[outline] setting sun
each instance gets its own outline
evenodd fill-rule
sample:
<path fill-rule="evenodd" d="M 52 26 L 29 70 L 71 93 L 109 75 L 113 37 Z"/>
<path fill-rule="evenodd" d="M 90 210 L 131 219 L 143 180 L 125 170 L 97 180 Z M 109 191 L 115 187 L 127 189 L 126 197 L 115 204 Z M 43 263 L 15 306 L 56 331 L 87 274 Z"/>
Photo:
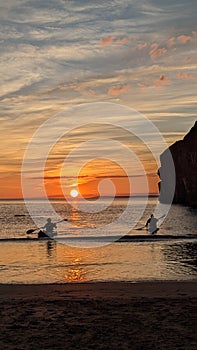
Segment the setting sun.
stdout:
<path fill-rule="evenodd" d="M 71 197 L 75 198 L 76 197 L 78 196 L 79 192 L 75 189 L 71 190 L 70 193 Z"/>

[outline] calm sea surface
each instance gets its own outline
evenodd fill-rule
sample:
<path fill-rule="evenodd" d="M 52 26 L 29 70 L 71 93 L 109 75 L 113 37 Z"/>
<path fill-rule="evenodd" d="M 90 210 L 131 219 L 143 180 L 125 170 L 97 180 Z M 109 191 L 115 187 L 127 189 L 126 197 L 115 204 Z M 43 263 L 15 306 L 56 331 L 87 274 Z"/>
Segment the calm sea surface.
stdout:
<path fill-rule="evenodd" d="M 191 241 L 183 239 L 153 242 L 138 242 L 112 243 L 97 247 L 93 244 L 90 248 L 62 244 L 55 241 L 5 242 L 0 242 L 0 283 L 38 283 L 98 281 L 129 281 L 133 282 L 141 280 L 192 280 L 197 278 L 197 211 L 186 207 L 173 205 L 160 228 L 159 235 L 177 235 L 196 234 L 196 239 Z M 85 213 L 73 208 L 63 201 L 53 201 L 52 205 L 62 218 L 68 218 L 68 223 L 58 225 L 58 233 L 60 237 L 63 232 L 72 236 L 84 236 L 90 229 L 97 234 L 106 235 L 106 226 L 118 218 L 124 211 L 127 204 L 127 199 L 116 199 L 110 206 L 101 212 Z M 36 227 L 22 201 L 0 201 L 0 238 L 25 237 L 27 230 Z M 148 202 L 144 212 L 136 227 L 143 226 L 156 205 L 157 199 L 151 198 Z M 44 208 L 44 202 L 42 212 L 36 212 L 37 207 L 35 202 L 35 212 L 40 223 L 46 222 L 49 213 Z M 112 236 L 119 236 L 124 223 L 120 221 L 113 228 Z M 146 231 L 137 231 L 133 228 L 128 234 L 146 234 Z M 143 199 L 136 199 L 136 208 L 142 204 Z M 108 206 L 109 199 L 103 199 L 103 204 Z M 36 237 L 36 232 L 31 237 Z"/>

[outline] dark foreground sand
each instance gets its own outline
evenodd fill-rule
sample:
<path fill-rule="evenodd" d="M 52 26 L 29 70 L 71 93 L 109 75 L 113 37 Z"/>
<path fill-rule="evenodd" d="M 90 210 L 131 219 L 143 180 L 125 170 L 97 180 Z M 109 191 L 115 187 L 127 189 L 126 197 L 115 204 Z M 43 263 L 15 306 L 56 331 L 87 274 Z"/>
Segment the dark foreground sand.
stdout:
<path fill-rule="evenodd" d="M 175 349 L 180 350 L 197 349 L 197 281 L 195 282 L 146 282 L 134 284 L 124 283 L 92 283 L 52 285 L 0 285 L 0 349 L 5 350 L 10 349 L 27 350 L 78 349 L 92 349 L 96 350 L 103 349 L 131 349 L 146 350 Z"/>

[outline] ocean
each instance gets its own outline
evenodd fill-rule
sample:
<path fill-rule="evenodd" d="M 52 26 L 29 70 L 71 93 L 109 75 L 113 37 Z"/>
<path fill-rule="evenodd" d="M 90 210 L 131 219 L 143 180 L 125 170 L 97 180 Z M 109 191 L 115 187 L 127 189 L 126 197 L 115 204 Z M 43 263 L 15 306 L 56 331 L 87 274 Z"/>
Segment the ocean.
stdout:
<path fill-rule="evenodd" d="M 184 236 L 177 240 L 172 239 L 152 242 L 143 241 L 127 242 L 114 242 L 114 237 L 118 237 L 125 233 L 143 235 L 148 233 L 144 230 L 137 232 L 136 228 L 143 226 L 157 204 L 157 198 L 149 198 L 146 204 L 143 198 L 136 198 L 135 205 L 131 208 L 131 216 L 139 215 L 138 211 L 139 207 L 145 208 L 134 228 L 128 230 L 130 220 L 126 218 L 127 223 L 125 227 L 123 220 L 118 221 L 128 204 L 128 198 L 117 198 L 111 203 L 111 199 L 105 198 L 100 201 L 103 210 L 94 210 L 90 212 L 78 210 L 78 203 L 75 202 L 75 207 L 62 200 L 51 201 L 54 210 L 62 218 L 67 218 L 68 222 L 58 224 L 58 236 L 67 235 L 71 237 L 85 237 L 89 231 L 91 237 L 97 236 L 108 237 L 110 228 L 111 232 L 110 240 L 102 244 L 93 243 L 87 248 L 81 244 L 63 244 L 56 241 L 9 241 L 10 238 L 26 237 L 26 230 L 37 228 L 29 214 L 24 202 L 19 200 L 0 200 L 0 239 L 6 238 L 8 240 L 0 243 L 0 283 L 56 283 L 79 282 L 114 281 L 127 281 L 131 282 L 161 280 L 193 280 L 197 278 L 197 210 L 178 205 L 172 205 L 165 219 L 160 226 L 159 235 Z M 45 203 L 40 201 L 37 207 L 38 202 L 34 201 L 33 205 L 35 209 L 36 223 L 45 223 L 50 212 L 45 211 Z M 189 234 L 196 234 L 196 239 L 191 240 L 183 238 Z M 30 237 L 36 237 L 37 231 Z M 42 211 L 40 211 L 40 203 L 42 203 Z"/>

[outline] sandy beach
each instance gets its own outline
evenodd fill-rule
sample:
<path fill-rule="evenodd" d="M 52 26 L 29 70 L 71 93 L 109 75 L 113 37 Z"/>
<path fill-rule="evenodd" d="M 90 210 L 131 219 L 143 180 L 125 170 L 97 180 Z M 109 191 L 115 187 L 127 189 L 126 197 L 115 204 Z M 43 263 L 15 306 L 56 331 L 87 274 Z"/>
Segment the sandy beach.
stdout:
<path fill-rule="evenodd" d="M 36 349 L 96 349 L 142 349 L 147 350 L 170 349 L 180 349 L 189 350 L 197 348 L 197 338 L 196 334 L 197 322 L 196 312 L 197 308 L 197 281 L 192 282 L 150 282 L 134 283 L 116 282 L 37 285 L 0 285 L 0 298 L 1 310 L 0 325 L 1 329 L 0 338 L 0 348 L 4 350 L 11 349 L 25 350 Z"/>

